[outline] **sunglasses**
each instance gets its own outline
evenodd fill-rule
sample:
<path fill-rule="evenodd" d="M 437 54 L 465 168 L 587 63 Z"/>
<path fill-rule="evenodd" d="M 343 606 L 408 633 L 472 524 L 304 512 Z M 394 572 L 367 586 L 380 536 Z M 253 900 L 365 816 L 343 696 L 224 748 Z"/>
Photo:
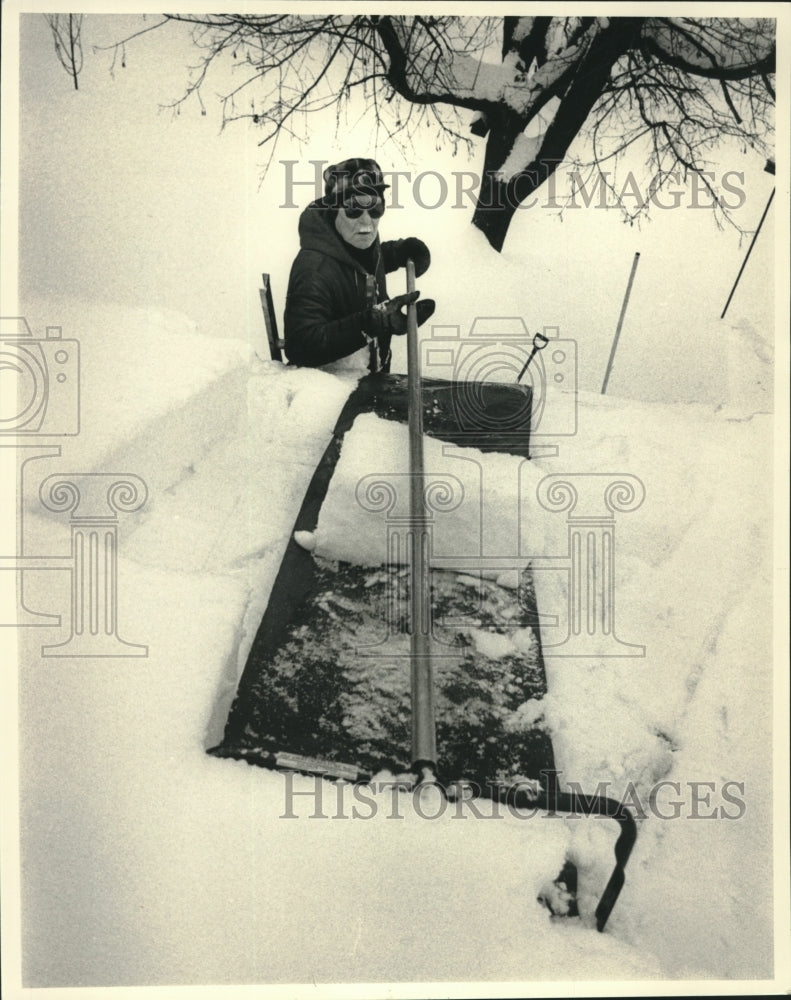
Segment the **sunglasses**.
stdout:
<path fill-rule="evenodd" d="M 385 210 L 384 200 L 371 197 L 365 199 L 366 204 L 361 204 L 362 199 L 353 201 L 350 205 L 343 204 L 342 208 L 347 219 L 354 220 L 360 218 L 366 211 L 371 219 L 377 219 L 381 218 Z"/>

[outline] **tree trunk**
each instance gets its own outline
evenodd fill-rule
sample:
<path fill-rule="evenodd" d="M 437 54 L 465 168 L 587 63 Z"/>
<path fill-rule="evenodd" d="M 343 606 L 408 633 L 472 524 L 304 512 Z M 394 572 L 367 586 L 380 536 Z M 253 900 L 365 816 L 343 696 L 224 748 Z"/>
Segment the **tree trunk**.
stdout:
<path fill-rule="evenodd" d="M 508 185 L 501 182 L 492 172 L 484 173 L 477 202 L 471 223 L 482 232 L 491 246 L 498 252 L 502 250 L 510 224 L 517 206 L 516 202 L 509 198 Z"/>
<path fill-rule="evenodd" d="M 501 171 L 513 147 L 514 143 L 525 127 L 525 122 L 513 112 L 506 108 L 501 108 L 492 113 L 486 122 L 488 132 L 484 159 L 482 179 L 472 223 L 483 232 L 491 246 L 499 253 L 502 249 L 508 229 L 518 204 L 511 185 L 501 177 Z"/>
<path fill-rule="evenodd" d="M 576 65 L 574 73 L 559 94 L 561 103 L 546 131 L 539 151 L 531 163 L 524 164 L 521 169 L 510 169 L 510 180 L 501 179 L 500 173 L 528 120 L 507 107 L 501 107 L 487 116 L 484 130 L 477 134 L 487 134 L 482 184 L 472 223 L 483 232 L 493 249 L 501 252 L 511 222 L 518 206 L 544 184 L 566 157 L 569 147 L 584 125 L 591 110 L 603 92 L 613 65 L 635 40 L 640 30 L 640 18 L 615 18 L 604 28 L 600 30 Z"/>

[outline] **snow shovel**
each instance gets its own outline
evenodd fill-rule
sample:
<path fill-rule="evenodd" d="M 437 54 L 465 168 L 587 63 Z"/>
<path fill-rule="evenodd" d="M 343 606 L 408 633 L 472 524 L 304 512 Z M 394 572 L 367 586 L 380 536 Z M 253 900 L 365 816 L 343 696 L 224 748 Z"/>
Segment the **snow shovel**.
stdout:
<path fill-rule="evenodd" d="M 537 352 L 543 350 L 549 342 L 549 338 L 541 333 L 536 333 L 532 341 L 532 349 L 522 369 L 517 377 L 516 382 L 520 383 L 522 378 L 527 370 L 533 358 Z"/>
<path fill-rule="evenodd" d="M 410 557 L 410 650 L 411 672 L 412 746 L 413 768 L 420 780 L 429 780 L 437 774 L 433 670 L 431 656 L 431 596 L 428 535 L 424 495 L 425 486 L 423 444 L 423 413 L 416 303 L 412 301 L 407 310 L 408 403 L 410 494 L 410 524 L 408 538 Z M 415 269 L 413 260 L 407 260 L 407 293 L 415 292 Z"/>
<path fill-rule="evenodd" d="M 469 696 L 457 680 L 464 677 L 464 665 L 445 661 L 438 670 L 435 633 L 449 637 L 440 622 L 431 627 L 428 511 L 424 496 L 423 431 L 440 441 L 528 458 L 527 426 L 506 441 L 497 441 L 488 422 L 478 427 L 461 426 L 454 400 L 467 383 L 421 378 L 415 306 L 407 313 L 409 376 L 377 373 L 362 379 L 346 403 L 308 487 L 294 525 L 294 532 L 314 532 L 346 435 L 362 412 L 408 424 L 414 455 L 410 497 L 411 507 L 412 586 L 405 618 L 411 617 L 409 690 L 403 682 L 403 647 L 390 659 L 399 690 L 379 689 L 379 708 L 372 702 L 367 670 L 360 670 L 359 644 L 370 644 L 371 629 L 381 628 L 380 603 L 389 598 L 389 578 L 372 588 L 368 569 L 351 565 L 323 566 L 291 536 L 230 708 L 222 742 L 208 751 L 214 757 L 244 760 L 253 765 L 360 783 L 370 782 L 380 770 L 417 773 L 419 783 L 433 779 L 445 791 L 455 777 L 472 780 L 488 797 L 505 797 L 518 809 L 605 815 L 622 827 L 615 849 L 616 866 L 596 912 L 597 928 L 602 931 L 623 882 L 623 871 L 636 835 L 634 820 L 626 807 L 598 796 L 581 801 L 550 786 L 536 797 L 511 784 L 494 781 L 495 774 L 516 772 L 533 778 L 556 772 L 551 737 L 544 730 L 514 731 L 504 723 L 521 702 L 547 694 L 541 651 L 527 678 L 514 669 L 513 665 L 480 651 L 474 668 L 500 691 L 514 686 L 513 696 L 476 702 L 475 718 L 458 722 Z M 511 384 L 497 387 L 507 415 L 523 397 L 521 387 Z M 346 722 L 350 704 L 374 709 L 362 713 L 363 726 Z M 538 612 L 528 592 L 529 604 L 518 619 L 528 629 Z M 444 712 L 435 723 L 435 704 L 450 705 L 451 718 Z M 466 605 L 452 589 L 445 594 L 459 610 Z M 414 290 L 414 268 L 408 267 L 408 291 Z M 437 741 L 442 749 L 442 775 L 437 758 Z M 496 619 L 484 611 L 483 627 Z M 411 715 L 411 734 L 401 722 Z M 435 590 L 443 591 L 435 575 Z"/>

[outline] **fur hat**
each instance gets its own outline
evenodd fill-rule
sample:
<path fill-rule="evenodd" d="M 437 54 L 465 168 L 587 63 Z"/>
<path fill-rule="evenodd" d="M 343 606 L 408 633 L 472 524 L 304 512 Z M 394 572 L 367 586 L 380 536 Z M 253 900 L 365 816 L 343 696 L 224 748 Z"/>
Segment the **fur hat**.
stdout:
<path fill-rule="evenodd" d="M 384 182 L 381 167 L 371 158 L 351 158 L 328 167 L 322 172 L 325 186 L 323 202 L 330 208 L 339 208 L 349 196 L 355 194 L 382 197 L 384 189 L 390 186 Z"/>

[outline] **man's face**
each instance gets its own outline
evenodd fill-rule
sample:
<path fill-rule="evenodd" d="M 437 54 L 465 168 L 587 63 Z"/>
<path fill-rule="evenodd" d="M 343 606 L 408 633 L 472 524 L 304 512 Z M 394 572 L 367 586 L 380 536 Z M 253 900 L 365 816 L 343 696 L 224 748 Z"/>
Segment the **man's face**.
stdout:
<path fill-rule="evenodd" d="M 335 228 L 345 242 L 358 249 L 367 249 L 373 244 L 377 236 L 380 218 L 384 211 L 384 203 L 381 197 L 360 193 L 345 199 L 344 204 L 337 212 L 335 220 Z"/>

